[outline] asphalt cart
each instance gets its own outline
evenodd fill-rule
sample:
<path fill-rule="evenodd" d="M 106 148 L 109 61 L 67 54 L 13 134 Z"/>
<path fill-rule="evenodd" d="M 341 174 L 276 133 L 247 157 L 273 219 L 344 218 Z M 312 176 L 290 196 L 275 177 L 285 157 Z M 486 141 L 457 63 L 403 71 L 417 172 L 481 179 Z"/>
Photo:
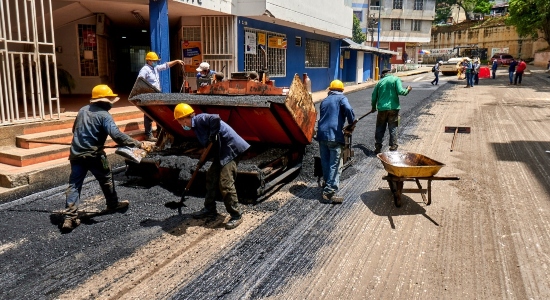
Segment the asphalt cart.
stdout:
<path fill-rule="evenodd" d="M 444 165 L 444 164 L 423 155 L 415 153 L 394 151 L 396 152 L 386 152 L 376 155 L 381 161 L 388 174 L 381 179 L 387 181 L 394 198 L 395 207 L 401 207 L 401 195 L 404 193 L 420 193 L 426 205 L 431 205 L 431 193 L 432 181 L 443 180 L 459 180 L 459 177 L 447 177 L 435 176 Z M 417 189 L 404 189 L 404 181 L 412 181 L 416 183 Z M 427 180 L 427 188 L 423 188 L 420 180 Z"/>

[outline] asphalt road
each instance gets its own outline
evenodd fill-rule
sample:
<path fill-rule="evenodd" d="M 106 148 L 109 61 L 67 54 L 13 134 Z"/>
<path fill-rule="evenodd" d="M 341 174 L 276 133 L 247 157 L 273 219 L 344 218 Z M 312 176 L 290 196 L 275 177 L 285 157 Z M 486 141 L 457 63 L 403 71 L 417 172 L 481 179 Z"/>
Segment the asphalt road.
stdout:
<path fill-rule="evenodd" d="M 470 220 L 462 227 L 463 219 L 453 222 L 455 205 L 426 207 L 417 196 L 406 197 L 404 208 L 393 208 L 391 194 L 381 181 L 384 170 L 373 153 L 375 115 L 362 119 L 354 133 L 355 161 L 343 174 L 341 187 L 346 199 L 340 206 L 319 203 L 321 194 L 312 172 L 312 157 L 318 154 L 314 143 L 308 148 L 303 171 L 291 182 L 279 187 L 257 204 L 243 206 L 245 222 L 235 230 L 227 231 L 222 227 L 227 215 L 213 220 L 193 220 L 189 215 L 203 206 L 201 193 L 189 196 L 182 215 L 165 207 L 164 203 L 178 200 L 183 187 L 164 183 L 154 185 L 119 173 L 115 178 L 120 199 L 130 199 L 131 205 L 127 212 L 90 217 L 68 235 L 59 231 L 61 217 L 54 212 L 64 205 L 64 186 L 0 205 L 0 299 L 113 299 L 122 298 L 161 299 L 256 299 L 269 297 L 278 299 L 427 298 L 479 298 L 476 292 L 487 287 L 498 298 L 518 298 L 549 295 L 547 282 L 520 288 L 506 280 L 538 275 L 548 280 L 547 259 L 540 253 L 542 268 L 538 273 L 528 269 L 506 271 L 503 276 L 471 267 L 472 258 L 479 249 L 473 246 L 462 253 L 459 246 L 475 244 L 476 233 L 499 235 L 496 231 L 488 233 L 481 229 L 491 226 Z M 454 173 L 460 168 L 436 136 L 449 143 L 449 136 L 428 133 L 429 122 L 445 123 L 433 113 L 438 108 L 446 118 L 460 114 L 454 105 L 461 100 L 449 100 L 450 96 L 465 93 L 452 77 L 442 77 L 439 87 L 430 85 L 431 73 L 404 78 L 404 84 L 414 87 L 409 96 L 402 98 L 400 148 L 427 151 L 453 162 L 448 168 Z M 90 180 L 82 189 L 83 210 L 100 210 L 105 203 L 96 181 Z M 456 191 L 461 186 L 439 183 L 434 194 L 441 202 L 476 199 L 475 193 L 469 198 Z M 494 270 L 512 267 L 498 262 L 507 253 L 493 244 L 482 244 L 482 251 L 497 258 L 474 262 Z M 347 95 L 358 117 L 370 110 L 371 88 Z M 548 245 L 548 221 L 538 231 L 539 245 Z M 477 91 L 491 87 L 477 87 L 466 91 L 468 99 L 474 99 Z M 486 221 L 501 222 L 497 213 Z M 456 146 L 467 148 L 467 137 Z M 481 278 L 481 284 L 464 278 Z M 488 188 L 495 191 L 500 188 L 496 183 Z M 218 211 L 225 212 L 223 204 L 218 203 Z M 460 286 L 448 287 L 454 279 Z M 434 249 L 433 254 L 426 254 L 427 249 Z M 444 249 L 448 243 L 454 249 Z"/>

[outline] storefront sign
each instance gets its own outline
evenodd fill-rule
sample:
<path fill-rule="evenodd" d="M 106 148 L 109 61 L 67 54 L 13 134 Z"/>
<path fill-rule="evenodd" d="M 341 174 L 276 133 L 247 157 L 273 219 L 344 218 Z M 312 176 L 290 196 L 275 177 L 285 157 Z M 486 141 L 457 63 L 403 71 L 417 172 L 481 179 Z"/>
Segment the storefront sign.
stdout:
<path fill-rule="evenodd" d="M 431 55 L 438 54 L 451 54 L 453 52 L 453 48 L 441 48 L 437 49 L 433 49 L 429 50 Z"/>
<path fill-rule="evenodd" d="M 84 30 L 83 33 L 83 37 L 84 47 L 95 47 L 96 45 L 96 35 L 94 31 L 90 30 Z"/>
<path fill-rule="evenodd" d="M 257 36 L 258 39 L 257 44 L 260 45 L 266 45 L 266 35 L 263 33 L 258 33 Z"/>
<path fill-rule="evenodd" d="M 256 45 L 257 47 L 256 40 L 256 33 L 250 32 L 246 32 L 245 35 L 245 54 L 256 54 Z"/>
<path fill-rule="evenodd" d="M 268 47 L 272 48 L 285 49 L 287 48 L 287 42 L 286 38 L 274 36 L 270 36 L 268 40 Z"/>
<path fill-rule="evenodd" d="M 202 61 L 201 48 L 201 41 L 182 41 L 182 55 L 185 66 L 185 72 L 196 72 L 196 68 L 199 66 Z"/>
<path fill-rule="evenodd" d="M 492 56 L 497 53 L 509 53 L 509 47 L 504 47 L 506 48 L 492 48 L 491 51 L 491 56 Z"/>

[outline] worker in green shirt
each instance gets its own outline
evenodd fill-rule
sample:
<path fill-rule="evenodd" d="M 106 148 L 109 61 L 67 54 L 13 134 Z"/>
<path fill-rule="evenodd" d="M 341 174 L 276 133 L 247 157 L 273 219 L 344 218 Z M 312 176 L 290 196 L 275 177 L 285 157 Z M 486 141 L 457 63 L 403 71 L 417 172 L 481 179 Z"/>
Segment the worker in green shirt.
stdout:
<path fill-rule="evenodd" d="M 391 151 L 396 151 L 398 147 L 397 140 L 397 130 L 399 123 L 399 112 L 400 108 L 399 95 L 407 95 L 412 89 L 410 86 L 403 88 L 401 80 L 397 77 L 390 74 L 387 74 L 391 71 L 387 69 L 382 71 L 381 78 L 379 82 L 376 85 L 372 94 L 372 112 L 378 111 L 376 123 L 375 142 L 375 153 L 380 153 L 382 148 L 382 143 L 387 126 L 390 134 L 389 149 Z"/>

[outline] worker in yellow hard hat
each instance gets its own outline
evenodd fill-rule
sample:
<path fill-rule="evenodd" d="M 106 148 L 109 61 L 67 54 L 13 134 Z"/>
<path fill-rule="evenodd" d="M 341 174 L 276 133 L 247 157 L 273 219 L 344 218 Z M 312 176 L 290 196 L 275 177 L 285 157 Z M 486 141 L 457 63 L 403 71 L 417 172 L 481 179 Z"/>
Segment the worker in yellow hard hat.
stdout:
<path fill-rule="evenodd" d="M 159 72 L 167 69 L 172 67 L 177 64 L 184 65 L 183 60 L 175 60 L 161 64 L 157 63 L 161 60 L 155 52 L 148 52 L 145 57 L 146 63 L 142 68 L 139 73 L 138 77 L 141 77 L 160 91 L 162 90 L 160 84 L 159 76 Z M 146 139 L 148 141 L 156 142 L 157 139 L 154 136 L 152 132 L 152 120 L 148 116 L 144 115 L 144 123 Z"/>
<path fill-rule="evenodd" d="M 109 112 L 113 105 L 119 99 L 109 86 L 102 84 L 93 88 L 90 103 L 79 110 L 73 125 L 73 138 L 71 144 L 69 157 L 71 168 L 71 172 L 69 180 L 69 186 L 66 193 L 65 219 L 62 227 L 62 231 L 70 231 L 79 224 L 77 211 L 80 200 L 80 194 L 84 180 L 88 171 L 94 175 L 104 194 L 107 207 L 107 211 L 114 211 L 126 208 L 130 201 L 119 201 L 115 188 L 110 166 L 104 149 L 104 145 L 108 136 L 119 145 L 133 147 L 142 147 L 143 143 L 132 138 L 119 130 Z"/>
<path fill-rule="evenodd" d="M 334 80 L 330 83 L 328 95 L 320 104 L 320 115 L 316 139 L 319 142 L 320 156 L 324 182 L 323 193 L 321 202 L 338 204 L 343 202 L 344 198 L 338 193 L 339 187 L 339 180 L 341 172 L 342 158 L 342 153 L 345 143 L 343 130 L 346 119 L 348 124 L 352 124 L 355 119 L 355 114 L 347 98 L 343 93 L 344 89 L 344 84 L 339 80 Z"/>
<path fill-rule="evenodd" d="M 226 223 L 225 228 L 229 230 L 235 228 L 242 223 L 242 215 L 238 205 L 238 201 L 237 192 L 235 186 L 235 180 L 237 172 L 237 165 L 242 155 L 250 146 L 247 142 L 234 131 L 228 124 L 221 120 L 219 115 L 202 113 L 196 115 L 192 107 L 185 103 L 179 103 L 174 110 L 174 118 L 182 127 L 186 131 L 193 130 L 199 142 L 206 148 L 209 143 L 213 143 L 210 155 L 213 159 L 212 163 L 206 175 L 206 188 L 207 190 L 203 209 L 192 216 L 197 219 L 217 216 L 216 200 L 221 199 L 224 203 L 227 211 L 230 215 L 230 220 Z"/>

